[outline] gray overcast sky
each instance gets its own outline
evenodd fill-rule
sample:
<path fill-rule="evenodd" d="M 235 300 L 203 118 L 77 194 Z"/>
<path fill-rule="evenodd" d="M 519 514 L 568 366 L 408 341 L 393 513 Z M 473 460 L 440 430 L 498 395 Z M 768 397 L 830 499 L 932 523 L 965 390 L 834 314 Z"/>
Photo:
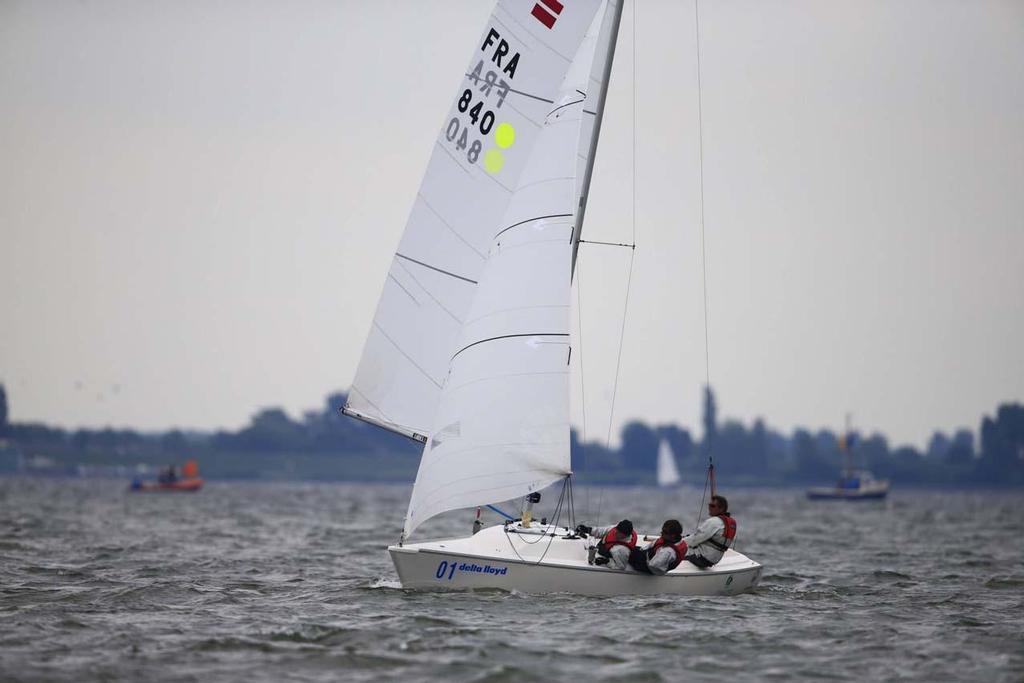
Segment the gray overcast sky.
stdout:
<path fill-rule="evenodd" d="M 280 404 L 296 417 L 351 381 L 382 283 L 440 125 L 493 4 L 485 0 L 144 2 L 123 0 L 44 2 L 4 0 L 0 5 L 0 378 L 7 386 L 12 418 L 75 426 L 237 428 L 258 408 Z M 976 428 L 981 415 L 1024 395 L 1024 7 L 1021 1 L 705 2 L 700 4 L 710 375 L 724 416 L 749 421 L 759 415 L 777 429 L 839 427 L 847 410 L 861 430 L 885 432 L 896 443 L 924 444 L 932 429 Z M 693 4 L 677 1 L 626 3 L 584 237 L 617 241 L 632 240 L 635 207 L 636 251 L 614 425 L 633 418 L 698 427 L 705 365 L 699 218 L 697 91 Z M 580 256 L 586 437 L 605 438 L 629 261 L 628 250 L 585 245 Z M 577 389 L 574 415 L 584 423 Z"/>

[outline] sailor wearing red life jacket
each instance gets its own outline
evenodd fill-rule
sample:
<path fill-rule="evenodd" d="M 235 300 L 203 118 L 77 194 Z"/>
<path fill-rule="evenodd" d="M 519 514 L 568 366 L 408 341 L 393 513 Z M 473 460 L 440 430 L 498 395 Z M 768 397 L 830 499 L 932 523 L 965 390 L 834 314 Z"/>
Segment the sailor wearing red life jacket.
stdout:
<path fill-rule="evenodd" d="M 629 562 L 632 567 L 638 571 L 656 575 L 663 575 L 675 568 L 685 559 L 687 552 L 687 544 L 682 539 L 682 527 L 679 521 L 674 519 L 664 521 L 660 537 L 649 546 L 641 550 L 636 550 L 631 554 Z"/>
<path fill-rule="evenodd" d="M 595 560 L 595 564 L 607 564 L 608 568 L 619 569 L 627 569 L 630 552 L 636 547 L 637 535 L 630 520 L 623 520 L 613 527 L 594 529 L 593 534 L 601 539 L 597 547 L 598 556 Z M 601 558 L 607 558 L 606 562 L 600 562 Z"/>
<path fill-rule="evenodd" d="M 636 547 L 637 535 L 630 520 L 621 520 L 616 526 L 602 527 L 591 527 L 584 525 L 579 525 L 576 530 L 590 535 L 600 540 L 596 547 L 596 556 L 594 560 L 594 564 L 622 570 L 627 568 L 630 552 Z"/>
<path fill-rule="evenodd" d="M 708 568 L 718 563 L 734 541 L 737 529 L 736 520 L 728 513 L 728 503 L 724 496 L 714 495 L 708 505 L 709 517 L 702 522 L 695 531 L 683 537 L 689 549 L 685 559 L 701 568 Z"/>

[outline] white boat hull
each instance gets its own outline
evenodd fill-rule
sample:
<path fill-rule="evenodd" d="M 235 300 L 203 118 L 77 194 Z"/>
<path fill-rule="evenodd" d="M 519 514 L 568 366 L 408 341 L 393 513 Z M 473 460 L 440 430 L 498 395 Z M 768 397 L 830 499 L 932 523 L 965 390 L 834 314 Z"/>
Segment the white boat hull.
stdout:
<path fill-rule="evenodd" d="M 868 475 L 862 475 L 856 487 L 846 487 L 840 484 L 834 487 L 814 487 L 807 490 L 807 497 L 812 500 L 873 500 L 884 499 L 889 491 L 889 482 L 885 480 L 875 480 Z"/>
<path fill-rule="evenodd" d="M 569 529 L 537 526 L 531 530 L 519 530 L 518 525 L 490 527 L 471 537 L 393 546 L 388 548 L 403 588 L 425 590 L 500 589 L 532 593 L 564 592 L 596 596 L 643 594 L 708 595 L 734 595 L 753 589 L 761 579 L 762 565 L 730 549 L 718 564 L 708 569 L 699 569 L 687 561 L 664 576 L 654 576 L 630 570 L 621 571 L 590 565 L 587 560 L 587 547 L 594 541 L 570 537 Z"/>

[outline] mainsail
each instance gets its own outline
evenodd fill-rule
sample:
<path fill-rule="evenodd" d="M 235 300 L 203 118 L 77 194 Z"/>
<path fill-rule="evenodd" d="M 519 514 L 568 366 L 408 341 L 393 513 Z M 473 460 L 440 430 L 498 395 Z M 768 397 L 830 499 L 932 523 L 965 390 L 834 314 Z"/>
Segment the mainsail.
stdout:
<path fill-rule="evenodd" d="M 564 4 L 555 0 L 500 0 L 476 46 L 437 141 L 398 248 L 394 255 L 344 412 L 423 442 L 430 432 L 440 395 L 456 345 L 474 300 L 493 237 L 534 148 L 568 69 L 599 7 L 601 0 L 577 0 Z"/>
<path fill-rule="evenodd" d="M 569 474 L 569 311 L 572 268 L 621 8 L 617 0 L 532 1 L 502 0 L 490 19 L 438 141 L 385 286 L 345 412 L 424 442 L 424 449 L 405 524 L 405 537 L 425 520 L 444 511 L 500 501 L 540 489 Z"/>
<path fill-rule="evenodd" d="M 589 157 L 593 126 L 584 129 L 585 107 L 595 51 L 604 16 L 596 14 L 545 120 L 537 142 L 499 225 L 494 231 L 476 295 L 452 358 L 431 435 L 424 450 L 406 518 L 405 534 L 409 536 L 422 521 L 447 510 L 503 500 L 543 488 L 571 473 L 569 438 L 569 321 L 572 259 L 581 185 L 578 162 L 583 144 Z"/>

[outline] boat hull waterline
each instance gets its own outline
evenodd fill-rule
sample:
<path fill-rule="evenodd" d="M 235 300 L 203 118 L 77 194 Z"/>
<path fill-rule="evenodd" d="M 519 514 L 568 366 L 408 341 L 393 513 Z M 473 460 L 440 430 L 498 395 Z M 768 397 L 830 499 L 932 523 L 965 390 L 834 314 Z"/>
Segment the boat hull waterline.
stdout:
<path fill-rule="evenodd" d="M 202 487 L 204 482 L 201 478 L 179 480 L 174 482 L 145 482 L 133 483 L 128 491 L 139 493 L 152 492 L 166 493 L 181 492 L 187 493 L 199 491 Z"/>
<path fill-rule="evenodd" d="M 834 487 L 812 487 L 807 492 L 807 497 L 812 500 L 851 500 L 851 501 L 884 499 L 889 491 L 889 482 L 885 480 L 876 480 L 868 471 L 856 471 L 845 476 Z"/>
<path fill-rule="evenodd" d="M 594 541 L 572 537 L 568 529 L 551 527 L 536 527 L 530 531 L 514 527 L 493 526 L 470 537 L 392 546 L 388 548 L 403 588 L 421 590 L 501 589 L 529 593 L 548 593 L 563 592 L 596 596 L 643 594 L 710 595 L 735 595 L 752 589 L 760 582 L 763 566 L 730 549 L 718 564 L 708 569 L 699 569 L 687 561 L 664 576 L 654 576 L 630 570 L 623 571 L 590 565 L 587 560 L 587 548 Z"/>
<path fill-rule="evenodd" d="M 833 488 L 823 488 L 811 489 L 807 491 L 807 497 L 811 500 L 847 500 L 851 501 L 868 500 L 880 500 L 886 498 L 888 491 L 888 487 L 864 490 Z"/>

